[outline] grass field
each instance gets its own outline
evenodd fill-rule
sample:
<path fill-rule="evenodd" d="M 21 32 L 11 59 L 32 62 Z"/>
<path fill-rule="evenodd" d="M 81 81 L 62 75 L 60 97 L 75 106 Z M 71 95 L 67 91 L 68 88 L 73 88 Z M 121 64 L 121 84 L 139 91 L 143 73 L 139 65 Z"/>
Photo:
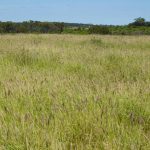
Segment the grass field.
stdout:
<path fill-rule="evenodd" d="M 31 35 L 17 34 L 15 35 L 0 35 L 0 149 L 13 150 L 105 150 L 148 150 L 150 147 L 150 36 L 105 36 L 87 35 L 83 36 L 79 35 Z"/>

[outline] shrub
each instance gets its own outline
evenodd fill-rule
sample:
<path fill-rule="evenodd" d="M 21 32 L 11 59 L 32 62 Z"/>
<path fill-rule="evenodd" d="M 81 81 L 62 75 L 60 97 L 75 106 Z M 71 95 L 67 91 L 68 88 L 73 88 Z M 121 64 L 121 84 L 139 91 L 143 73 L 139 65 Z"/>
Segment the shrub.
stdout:
<path fill-rule="evenodd" d="M 89 28 L 89 33 L 92 34 L 110 34 L 109 28 L 106 26 L 93 26 Z"/>

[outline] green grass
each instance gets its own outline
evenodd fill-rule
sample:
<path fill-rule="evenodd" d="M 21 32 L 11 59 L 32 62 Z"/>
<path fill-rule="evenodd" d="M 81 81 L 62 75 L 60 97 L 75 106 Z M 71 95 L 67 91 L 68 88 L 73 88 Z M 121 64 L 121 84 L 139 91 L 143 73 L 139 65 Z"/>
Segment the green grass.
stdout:
<path fill-rule="evenodd" d="M 85 150 L 101 149 L 104 150 L 126 150 L 130 149 L 143 150 L 148 150 L 150 147 L 150 53 L 149 36 L 108 36 L 86 35 L 27 35 L 19 34 L 17 35 L 0 35 L 0 149 L 13 150 L 62 150 L 70 149 Z"/>

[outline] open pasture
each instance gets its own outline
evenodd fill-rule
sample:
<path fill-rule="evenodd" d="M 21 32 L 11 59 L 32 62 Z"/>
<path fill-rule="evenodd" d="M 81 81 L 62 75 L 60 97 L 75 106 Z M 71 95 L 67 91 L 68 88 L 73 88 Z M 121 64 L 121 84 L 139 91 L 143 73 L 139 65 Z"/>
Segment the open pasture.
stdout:
<path fill-rule="evenodd" d="M 24 149 L 29 150 L 62 150 L 70 149 L 85 150 L 101 149 L 108 150 L 125 150 L 129 149 L 134 150 L 148 150 L 150 147 L 150 36 L 115 36 L 81 35 L 70 35 L 26 34 L 9 35 L 0 35 L 0 149 L 15 150 L 20 150 Z"/>

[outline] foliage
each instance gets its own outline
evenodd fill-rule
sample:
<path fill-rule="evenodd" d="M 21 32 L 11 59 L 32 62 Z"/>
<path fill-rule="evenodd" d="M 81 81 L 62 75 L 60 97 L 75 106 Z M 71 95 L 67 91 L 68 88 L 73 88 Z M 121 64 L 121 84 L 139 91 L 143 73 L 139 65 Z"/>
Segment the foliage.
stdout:
<path fill-rule="evenodd" d="M 129 24 L 129 26 L 147 26 L 145 27 L 149 26 L 150 28 L 150 22 L 145 22 L 147 21 L 143 18 L 139 17 L 140 18 L 136 18 L 134 22 Z"/>
<path fill-rule="evenodd" d="M 45 22 L 33 21 L 30 21 L 26 22 L 19 23 L 11 22 L 0 22 L 0 33 L 61 33 L 63 32 L 64 24 L 62 23 L 53 23 Z"/>
<path fill-rule="evenodd" d="M 80 35 L 84 34 L 88 34 L 88 28 L 80 27 L 65 27 L 63 33 L 66 34 L 82 34 Z"/>
<path fill-rule="evenodd" d="M 89 28 L 89 33 L 92 34 L 110 34 L 109 28 L 106 26 L 93 26 Z"/>
<path fill-rule="evenodd" d="M 101 34 L 121 35 L 150 35 L 150 22 L 147 22 L 144 18 L 138 17 L 140 18 L 136 18 L 135 21 L 127 25 L 118 26 L 110 25 L 97 25 L 87 24 L 69 23 L 50 22 L 28 21 L 24 22 L 17 23 L 13 22 L 0 22 L 0 33 L 55 33 L 74 34 Z"/>

